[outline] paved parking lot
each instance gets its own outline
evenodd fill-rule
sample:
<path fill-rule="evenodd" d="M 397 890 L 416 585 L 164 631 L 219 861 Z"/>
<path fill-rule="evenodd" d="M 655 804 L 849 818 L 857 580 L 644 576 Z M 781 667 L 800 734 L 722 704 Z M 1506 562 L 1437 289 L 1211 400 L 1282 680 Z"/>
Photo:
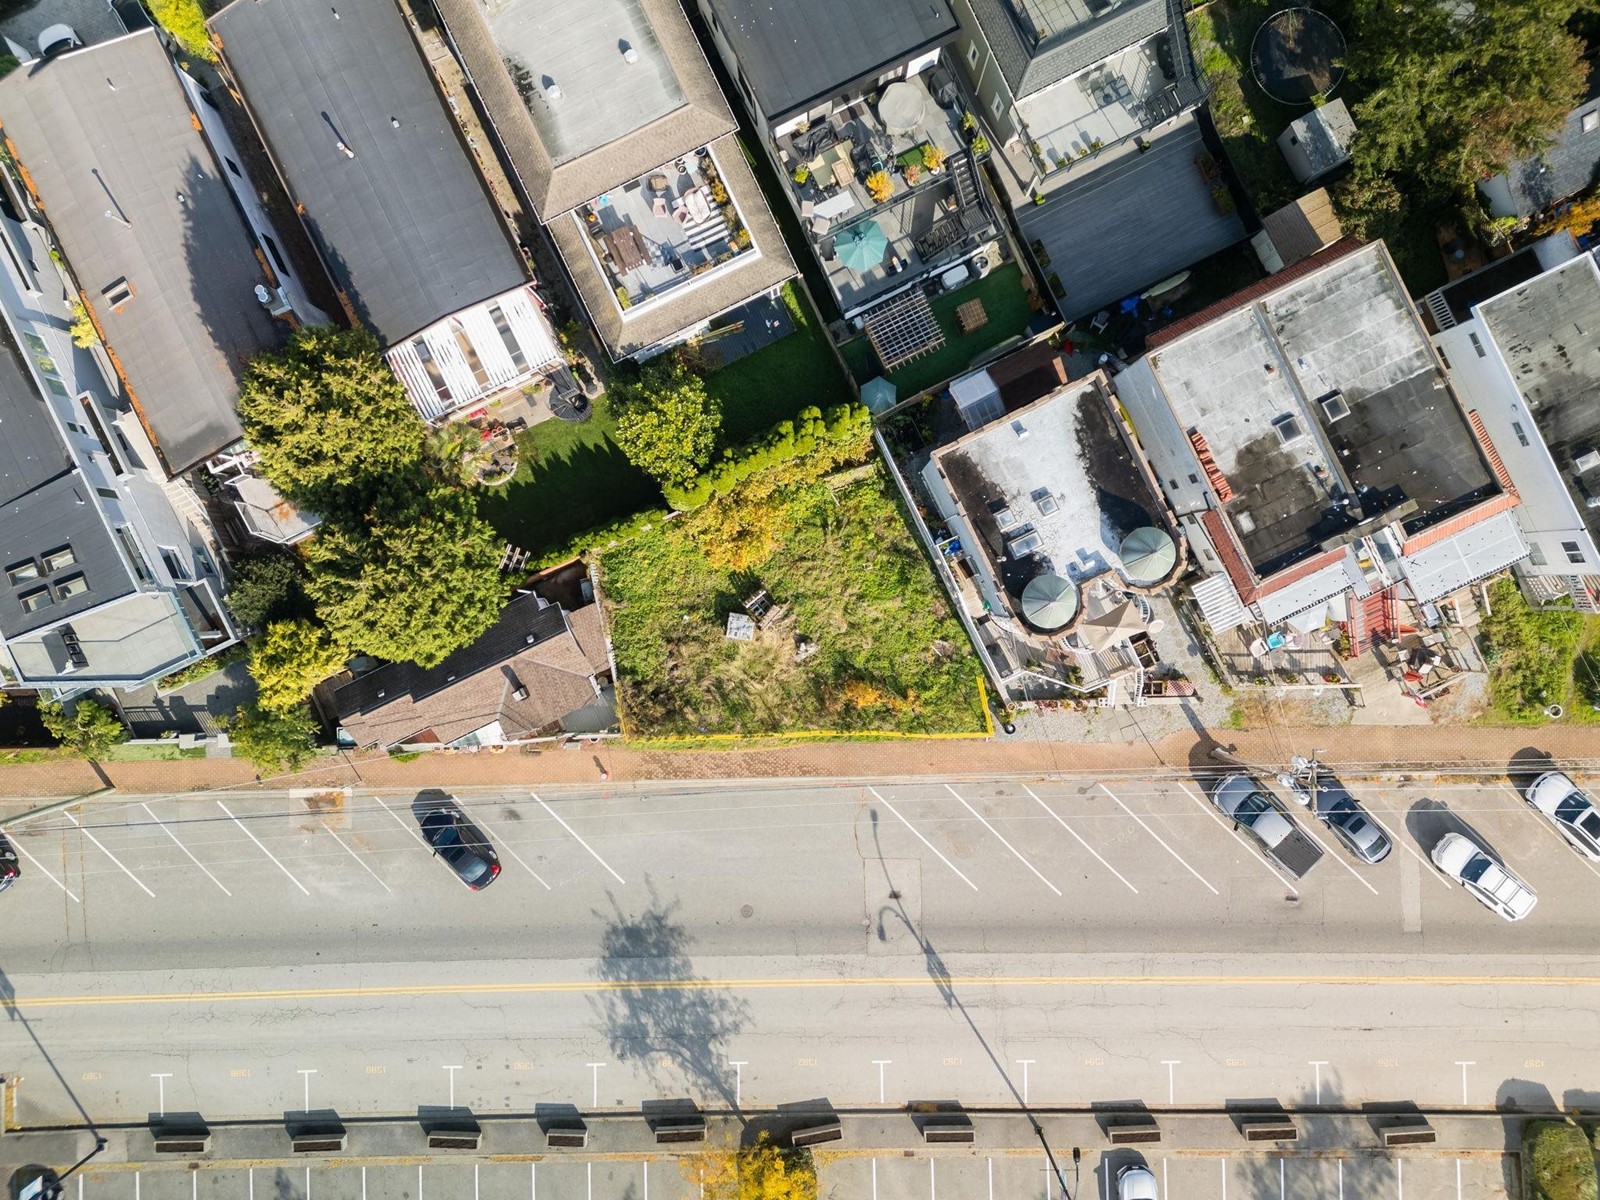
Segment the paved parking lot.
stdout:
<path fill-rule="evenodd" d="M 6 896 L 7 934 L 0 983 L 20 1020 L 0 1024 L 0 1072 L 25 1066 L 20 1109 L 31 1122 L 66 1119 L 76 1092 L 98 1116 L 138 1117 L 166 1106 L 244 1117 L 326 1104 L 352 1115 L 458 1101 L 486 1111 L 520 1111 L 541 1100 L 623 1106 L 666 1094 L 774 1104 L 815 1095 L 866 1105 L 954 1095 L 971 1103 L 1139 1098 L 1164 1105 L 1267 1095 L 1303 1102 L 1411 1097 L 1444 1104 L 1579 1096 L 1600 1048 L 1593 914 L 1600 876 L 1505 784 L 1352 785 L 1398 846 L 1378 867 L 1359 866 L 1317 826 L 1326 856 L 1303 881 L 1288 880 L 1213 811 L 1193 782 L 1155 780 L 669 790 L 603 795 L 472 794 L 462 803 L 497 846 L 506 868 L 489 890 L 469 893 L 420 841 L 412 795 L 360 793 L 334 805 L 286 796 L 116 798 L 17 829 L 26 878 Z M 1465 822 L 1539 892 L 1539 906 L 1525 923 L 1506 924 L 1432 870 L 1426 849 L 1454 823 Z M 631 986 L 660 978 L 680 991 L 652 993 Z"/>

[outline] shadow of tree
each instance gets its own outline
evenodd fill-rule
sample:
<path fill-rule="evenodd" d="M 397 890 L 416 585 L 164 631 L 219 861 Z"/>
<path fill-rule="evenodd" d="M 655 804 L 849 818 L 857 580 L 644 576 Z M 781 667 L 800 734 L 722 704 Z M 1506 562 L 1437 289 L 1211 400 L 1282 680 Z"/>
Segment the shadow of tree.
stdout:
<path fill-rule="evenodd" d="M 728 1044 L 750 1022 L 748 1004 L 695 973 L 690 953 L 693 938 L 675 917 L 679 903 L 663 903 L 653 883 L 648 883 L 650 902 L 640 913 L 625 912 L 611 895 L 612 913 L 595 913 L 605 920 L 595 974 L 608 988 L 590 1001 L 605 1030 L 610 1047 L 618 1061 L 637 1064 L 651 1082 L 668 1094 L 683 1081 L 738 1111 L 735 1073 L 728 1063 Z"/>

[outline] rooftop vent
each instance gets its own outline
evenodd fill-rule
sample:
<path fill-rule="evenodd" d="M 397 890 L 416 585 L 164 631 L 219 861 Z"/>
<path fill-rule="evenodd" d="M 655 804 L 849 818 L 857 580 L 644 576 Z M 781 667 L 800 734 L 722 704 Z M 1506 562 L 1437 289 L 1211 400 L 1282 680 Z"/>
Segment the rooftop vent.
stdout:
<path fill-rule="evenodd" d="M 102 295 L 114 310 L 132 298 L 132 289 L 126 277 L 120 277 L 102 289 Z"/>
<path fill-rule="evenodd" d="M 1586 472 L 1600 467 L 1600 450 L 1591 449 L 1586 451 L 1575 459 L 1575 464 L 1579 472 Z"/>
<path fill-rule="evenodd" d="M 1028 436 L 1028 431 L 1020 420 L 1013 420 L 1010 426 L 1015 435 L 1020 439 Z"/>
<path fill-rule="evenodd" d="M 632 64 L 636 64 L 639 60 L 639 54 L 637 50 L 625 41 L 622 45 L 622 56 L 625 62 Z"/>
<path fill-rule="evenodd" d="M 1306 435 L 1305 430 L 1297 417 L 1293 414 L 1284 414 L 1272 420 L 1272 425 L 1282 445 L 1287 445 L 1300 439 Z"/>
<path fill-rule="evenodd" d="M 1335 422 L 1349 415 L 1350 409 L 1341 392 L 1336 390 L 1321 397 L 1318 401 L 1329 423 Z"/>
<path fill-rule="evenodd" d="M 545 87 L 545 94 L 547 101 L 554 102 L 561 98 L 562 92 L 558 84 L 552 82 Z"/>
<path fill-rule="evenodd" d="M 1255 531 L 1256 525 L 1249 513 L 1244 511 L 1239 511 L 1233 514 L 1234 522 L 1241 534 L 1247 535 Z"/>

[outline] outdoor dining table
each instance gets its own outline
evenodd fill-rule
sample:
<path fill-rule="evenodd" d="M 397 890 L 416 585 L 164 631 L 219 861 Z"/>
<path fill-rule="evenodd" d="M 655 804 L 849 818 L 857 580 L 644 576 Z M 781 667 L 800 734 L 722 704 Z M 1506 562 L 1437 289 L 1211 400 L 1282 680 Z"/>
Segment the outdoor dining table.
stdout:
<path fill-rule="evenodd" d="M 628 224 L 604 234 L 602 240 L 619 273 L 626 273 L 644 264 L 649 258 L 648 249 L 635 226 Z"/>

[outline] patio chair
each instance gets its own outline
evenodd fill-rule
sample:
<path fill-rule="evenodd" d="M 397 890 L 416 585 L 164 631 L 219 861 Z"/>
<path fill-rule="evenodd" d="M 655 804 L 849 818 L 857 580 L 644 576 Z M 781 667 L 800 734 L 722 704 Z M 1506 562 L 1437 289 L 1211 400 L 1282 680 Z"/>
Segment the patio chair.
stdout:
<path fill-rule="evenodd" d="M 811 229 L 814 236 L 820 240 L 826 237 L 830 228 L 830 223 L 826 218 L 818 217 L 814 217 L 811 222 Z"/>
<path fill-rule="evenodd" d="M 1111 314 L 1109 310 L 1101 309 L 1096 315 L 1091 323 L 1091 328 L 1094 333 L 1099 334 L 1103 332 L 1109 324 L 1111 319 Z"/>
<path fill-rule="evenodd" d="M 652 202 L 652 214 L 658 217 L 666 217 L 668 214 L 668 208 L 666 199 L 664 195 L 657 195 Z"/>
<path fill-rule="evenodd" d="M 801 202 L 800 215 L 803 223 L 808 222 L 812 219 L 815 206 L 812 200 L 807 199 Z"/>

